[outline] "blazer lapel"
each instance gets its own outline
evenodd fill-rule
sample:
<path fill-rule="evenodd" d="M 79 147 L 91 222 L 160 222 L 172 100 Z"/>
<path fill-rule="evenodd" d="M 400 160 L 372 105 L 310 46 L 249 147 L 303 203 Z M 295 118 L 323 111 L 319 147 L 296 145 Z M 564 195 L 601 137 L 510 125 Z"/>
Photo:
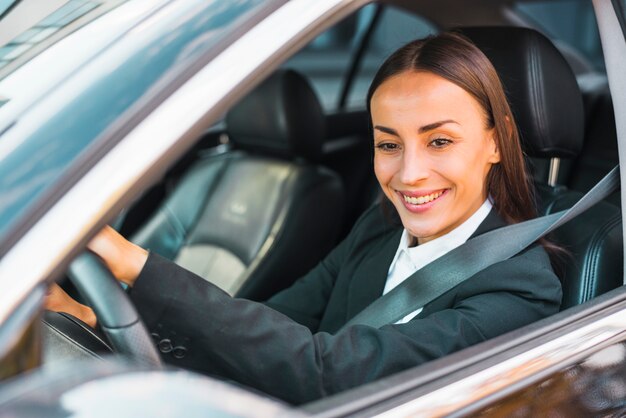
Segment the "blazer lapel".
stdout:
<path fill-rule="evenodd" d="M 402 232 L 401 228 L 387 235 L 380 240 L 380 244 L 370 249 L 365 256 L 362 262 L 358 265 L 353 274 L 348 290 L 348 298 L 347 302 L 346 321 L 354 316 L 375 300 L 381 296 L 386 282 L 389 268 L 397 250 Z"/>
<path fill-rule="evenodd" d="M 500 217 L 495 208 L 492 208 L 488 215 L 478 227 L 474 233 L 470 237 L 470 239 L 476 236 L 480 235 L 484 233 L 507 225 L 507 223 Z"/>

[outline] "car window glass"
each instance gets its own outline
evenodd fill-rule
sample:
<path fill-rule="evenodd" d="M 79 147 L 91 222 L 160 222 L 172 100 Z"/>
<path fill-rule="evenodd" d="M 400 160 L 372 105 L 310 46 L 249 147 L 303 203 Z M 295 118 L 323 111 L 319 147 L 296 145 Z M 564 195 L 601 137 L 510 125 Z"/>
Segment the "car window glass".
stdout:
<path fill-rule="evenodd" d="M 564 0 L 559 2 L 543 1 L 516 4 L 515 9 L 521 16 L 551 39 L 568 57 L 568 61 L 572 62 L 570 54 L 578 54 L 579 58 L 573 66 L 575 73 L 579 74 L 591 70 L 604 71 L 604 62 L 597 25 L 593 9 L 592 2 L 585 2 L 574 0 Z M 591 68 L 583 68 L 588 65 Z"/>
<path fill-rule="evenodd" d="M 368 5 L 317 37 L 302 50 L 284 64 L 284 68 L 292 68 L 305 75 L 312 84 L 325 110 L 330 111 L 337 109 L 344 80 L 356 51 L 376 12 L 376 5 Z M 376 69 L 389 54 L 403 44 L 413 39 L 423 37 L 428 34 L 436 32 L 435 26 L 425 20 L 393 7 L 387 7 L 382 14 L 366 52 L 360 69 L 355 77 L 347 103 L 348 108 L 364 108 L 364 100 L 367 89 Z"/>
<path fill-rule="evenodd" d="M 3 25 L 8 25 L 4 35 L 0 37 L 0 69 L 22 57 L 35 46 L 45 41 L 63 28 L 74 22 L 91 11 L 101 6 L 101 2 L 82 0 L 70 0 L 51 12 L 31 26 L 24 22 L 13 19 L 3 20 Z M 4 6 L 0 2 L 0 14 L 2 14 Z M 4 38 L 9 35 L 9 39 Z"/>
<path fill-rule="evenodd" d="M 0 235 L 6 238 L 9 231 L 21 222 L 31 222 L 33 208 L 38 208 L 55 187 L 65 187 L 68 176 L 91 147 L 102 146 L 107 130 L 117 121 L 123 118 L 147 100 L 152 100 L 156 91 L 154 87 L 160 80 L 171 82 L 207 52 L 217 53 L 226 47 L 224 41 L 239 26 L 259 12 L 267 2 L 256 0 L 226 2 L 216 1 L 201 2 L 204 14 L 180 13 L 185 19 L 179 19 L 176 37 L 171 39 L 169 32 L 161 28 L 166 25 L 173 26 L 173 17 L 165 14 L 155 15 L 153 24 L 143 26 L 143 37 L 135 37 L 129 44 L 115 43 L 106 49 L 104 53 L 119 59 L 104 71 L 91 65 L 81 73 L 81 77 L 70 78 L 48 96 L 58 98 L 60 103 L 50 116 L 26 134 L 21 133 L 24 116 L 12 125 L 11 100 L 0 107 L 0 124 L 6 123 L 0 143 L 9 151 L 3 158 L 0 169 L 3 191 L 8 198 L 0 202 Z M 3 79 L 12 88 L 19 87 L 19 70 L 12 74 L 13 80 Z M 86 83 L 89 76 L 88 88 L 70 90 L 80 83 Z M 0 103 L 6 102 L 5 89 L 0 90 Z M 69 36 L 53 46 L 57 47 L 63 42 L 73 41 Z M 89 25 L 80 29 L 88 32 Z M 66 95 L 68 89 L 76 94 Z M 192 1 L 187 7 L 196 7 Z"/>
<path fill-rule="evenodd" d="M 283 67 L 294 69 L 307 77 L 326 111 L 337 109 L 343 79 L 348 70 L 350 63 L 351 57 L 357 46 L 358 41 L 366 30 L 375 12 L 376 5 L 368 5 L 329 29 L 318 36 L 304 48 L 285 63 Z"/>

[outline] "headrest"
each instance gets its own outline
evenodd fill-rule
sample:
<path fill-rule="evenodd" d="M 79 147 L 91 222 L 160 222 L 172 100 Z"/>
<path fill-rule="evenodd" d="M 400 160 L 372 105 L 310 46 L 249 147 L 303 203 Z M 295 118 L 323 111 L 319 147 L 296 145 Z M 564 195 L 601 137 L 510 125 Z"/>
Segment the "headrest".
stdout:
<path fill-rule="evenodd" d="M 314 92 L 304 77 L 292 70 L 279 70 L 251 92 L 230 110 L 226 117 L 226 122 L 230 138 L 240 148 L 285 157 L 300 157 L 314 161 L 320 157 L 325 134 L 325 118 L 320 104 Z"/>
<path fill-rule="evenodd" d="M 530 156 L 547 158 L 552 157 L 574 157 L 581 151 L 584 137 L 584 113 L 582 97 L 574 73 L 562 55 L 546 37 L 532 29 L 516 27 L 473 27 L 471 28 L 460 28 L 460 32 L 474 42 L 492 62 L 501 79 L 519 129 L 525 152 Z"/>

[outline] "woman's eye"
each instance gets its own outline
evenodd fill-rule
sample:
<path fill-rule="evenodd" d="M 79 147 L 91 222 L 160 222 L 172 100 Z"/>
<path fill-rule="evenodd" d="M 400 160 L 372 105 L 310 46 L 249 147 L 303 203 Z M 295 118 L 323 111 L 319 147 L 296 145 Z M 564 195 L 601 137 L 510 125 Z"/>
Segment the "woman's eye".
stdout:
<path fill-rule="evenodd" d="M 390 143 L 381 143 L 376 145 L 376 148 L 382 151 L 390 152 L 393 151 L 397 150 L 399 148 L 398 144 Z"/>
<path fill-rule="evenodd" d="M 447 146 L 452 143 L 452 141 L 448 139 L 444 138 L 437 138 L 432 140 L 429 144 L 431 146 L 435 148 L 443 148 Z"/>

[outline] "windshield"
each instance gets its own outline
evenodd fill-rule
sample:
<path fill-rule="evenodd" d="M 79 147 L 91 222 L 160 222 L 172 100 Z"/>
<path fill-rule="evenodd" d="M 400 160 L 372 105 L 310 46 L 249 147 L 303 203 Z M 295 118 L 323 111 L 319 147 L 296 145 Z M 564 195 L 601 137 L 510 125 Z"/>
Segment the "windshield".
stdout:
<path fill-rule="evenodd" d="M 93 161 L 79 161 L 89 147 L 128 110 L 137 108 L 146 97 L 162 97 L 164 88 L 200 57 L 214 54 L 225 45 L 221 41 L 238 29 L 262 7 L 263 0 L 217 1 L 169 1 L 155 11 L 153 2 L 137 0 L 123 5 L 129 7 L 142 5 L 153 13 L 147 17 L 135 9 L 135 21 L 113 35 L 119 37 L 113 41 L 100 41 L 106 38 L 107 19 L 119 28 L 122 21 L 128 20 L 122 6 L 92 23 L 100 25 L 93 42 L 104 50 L 88 51 L 88 60 L 55 72 L 55 77 L 46 78 L 46 65 L 71 59 L 72 52 L 82 56 L 75 48 L 64 49 L 66 43 L 71 46 L 80 40 L 85 44 L 84 34 L 94 35 L 88 24 L 55 44 L 55 54 L 43 54 L 19 69 L 0 83 L 0 118 L 0 235 L 0 253 L 5 253 L 9 244 L 5 242 L 6 234 L 22 220 L 31 221 L 41 208 L 41 202 L 53 186 L 76 180 L 63 177 L 75 163 L 89 164 Z M 19 101 L 16 96 L 22 91 L 32 91 L 27 100 Z M 40 83 L 41 88 L 33 93 L 29 83 Z M 36 75 L 49 83 L 32 79 Z M 22 72 L 30 77 L 21 76 Z"/>

